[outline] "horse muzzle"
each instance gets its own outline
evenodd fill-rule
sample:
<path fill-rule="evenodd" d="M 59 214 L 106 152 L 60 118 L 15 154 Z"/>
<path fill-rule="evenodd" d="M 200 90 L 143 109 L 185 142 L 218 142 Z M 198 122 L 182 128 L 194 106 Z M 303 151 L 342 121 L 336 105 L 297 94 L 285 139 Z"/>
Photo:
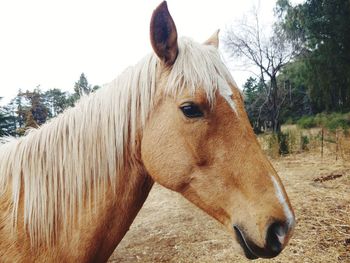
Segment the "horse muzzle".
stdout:
<path fill-rule="evenodd" d="M 280 254 L 283 249 L 288 241 L 289 234 L 292 230 L 292 225 L 278 221 L 271 224 L 268 228 L 266 233 L 265 244 L 263 248 L 257 245 L 248 238 L 242 229 L 237 225 L 233 226 L 236 236 L 238 242 L 242 248 L 246 257 L 249 259 L 266 258 L 271 258 L 275 257 Z"/>

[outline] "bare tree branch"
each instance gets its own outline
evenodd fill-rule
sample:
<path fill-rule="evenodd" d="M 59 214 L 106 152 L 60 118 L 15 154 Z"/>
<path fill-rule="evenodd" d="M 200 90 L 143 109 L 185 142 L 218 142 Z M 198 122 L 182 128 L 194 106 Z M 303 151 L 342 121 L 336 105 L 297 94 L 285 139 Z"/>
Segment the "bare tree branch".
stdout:
<path fill-rule="evenodd" d="M 285 85 L 278 85 L 277 76 L 284 66 L 292 60 L 295 54 L 292 44 L 288 42 L 283 34 L 279 30 L 274 30 L 270 37 L 265 37 L 261 27 L 258 13 L 256 9 L 252 16 L 250 22 L 241 21 L 233 27 L 228 30 L 224 38 L 224 43 L 226 50 L 232 58 L 236 58 L 245 60 L 246 64 L 253 65 L 259 73 L 257 73 L 263 88 L 261 95 L 256 98 L 259 103 L 252 103 L 251 107 L 258 107 L 259 119 L 263 113 L 266 119 L 271 122 L 271 126 L 273 127 L 275 132 L 279 132 L 279 118 L 281 109 L 286 101 L 287 93 Z"/>

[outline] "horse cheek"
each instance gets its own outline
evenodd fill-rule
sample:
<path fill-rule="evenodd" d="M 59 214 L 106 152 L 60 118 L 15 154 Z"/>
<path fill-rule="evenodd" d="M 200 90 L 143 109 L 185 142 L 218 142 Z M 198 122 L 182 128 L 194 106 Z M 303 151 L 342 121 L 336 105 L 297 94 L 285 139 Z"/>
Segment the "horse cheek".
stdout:
<path fill-rule="evenodd" d="M 143 163 L 147 171 L 153 180 L 167 188 L 176 191 L 178 191 L 181 186 L 185 176 L 191 169 L 187 157 L 188 153 L 186 153 L 182 143 L 177 133 L 176 129 L 167 125 L 162 125 L 160 126 L 158 121 L 154 120 L 153 123 L 149 123 L 148 127 L 144 129 L 141 147 L 141 155 Z M 175 139 L 177 143 L 173 143 Z"/>

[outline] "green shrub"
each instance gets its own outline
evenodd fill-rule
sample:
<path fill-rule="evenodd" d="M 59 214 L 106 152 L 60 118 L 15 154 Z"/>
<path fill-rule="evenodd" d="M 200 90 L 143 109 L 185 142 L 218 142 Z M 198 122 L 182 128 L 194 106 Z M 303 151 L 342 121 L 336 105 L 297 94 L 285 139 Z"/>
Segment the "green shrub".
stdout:
<path fill-rule="evenodd" d="M 289 133 L 285 133 L 281 132 L 277 134 L 278 141 L 279 145 L 279 153 L 280 155 L 284 155 L 289 154 Z"/>
<path fill-rule="evenodd" d="M 298 138 L 298 131 L 295 129 L 289 129 L 286 131 L 288 134 L 288 147 L 289 153 L 293 153 L 297 151 L 298 149 L 298 142 L 297 144 Z"/>
<path fill-rule="evenodd" d="M 331 131 L 335 131 L 337 129 L 342 129 L 345 131 L 349 129 L 350 127 L 350 113 L 343 114 L 341 113 L 334 113 L 330 114 L 320 113 L 314 116 L 304 116 L 297 121 L 297 125 L 301 128 L 308 129 L 308 128 L 319 127 L 324 127 Z"/>
<path fill-rule="evenodd" d="M 285 124 L 290 125 L 294 124 L 295 122 L 292 117 L 290 117 L 286 120 Z"/>
<path fill-rule="evenodd" d="M 279 154 L 280 155 L 279 151 L 279 147 L 278 138 L 276 135 L 277 134 L 271 134 L 266 137 L 267 141 L 267 151 L 270 157 L 274 158 L 278 158 Z"/>
<path fill-rule="evenodd" d="M 308 137 L 309 136 L 303 135 L 301 133 L 300 142 L 300 147 L 302 151 L 304 151 L 308 150 L 308 146 L 310 142 L 310 141 Z"/>
<path fill-rule="evenodd" d="M 315 121 L 315 118 L 312 116 L 304 116 L 298 120 L 297 123 L 298 126 L 305 129 L 316 127 L 317 125 Z"/>
<path fill-rule="evenodd" d="M 331 131 L 335 131 L 335 130 L 340 128 L 344 130 L 346 130 L 349 128 L 350 124 L 350 120 L 349 120 L 347 115 L 343 114 L 335 113 L 330 115 L 325 126 L 328 129 Z"/>

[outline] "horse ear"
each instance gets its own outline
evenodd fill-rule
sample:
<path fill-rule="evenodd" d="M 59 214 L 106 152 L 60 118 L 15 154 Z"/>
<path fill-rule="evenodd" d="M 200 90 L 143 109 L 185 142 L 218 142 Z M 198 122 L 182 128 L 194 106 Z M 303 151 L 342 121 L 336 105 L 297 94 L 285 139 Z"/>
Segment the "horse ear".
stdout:
<path fill-rule="evenodd" d="M 177 32 L 175 24 L 168 10 L 166 1 L 163 1 L 154 11 L 151 19 L 150 28 L 150 38 L 152 46 L 154 51 L 157 55 L 165 64 L 169 66 L 173 65 L 176 59 L 178 52 L 177 36 Z"/>
<path fill-rule="evenodd" d="M 211 45 L 217 48 L 218 48 L 219 44 L 219 34 L 220 30 L 217 30 L 208 40 L 203 43 L 206 45 Z"/>

